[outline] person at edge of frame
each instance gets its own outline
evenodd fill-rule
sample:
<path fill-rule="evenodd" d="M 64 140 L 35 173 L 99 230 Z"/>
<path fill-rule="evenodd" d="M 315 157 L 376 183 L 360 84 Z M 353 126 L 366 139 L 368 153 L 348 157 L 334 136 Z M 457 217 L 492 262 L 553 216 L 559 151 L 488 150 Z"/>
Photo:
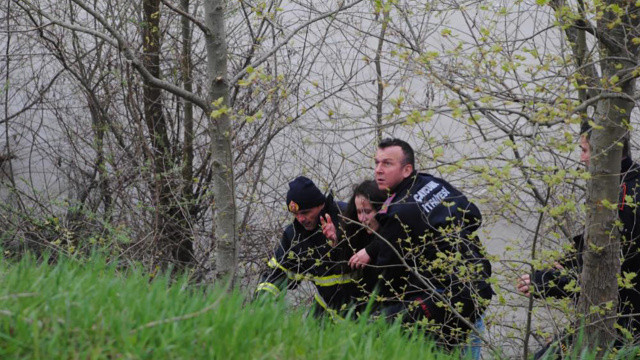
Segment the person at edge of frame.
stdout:
<path fill-rule="evenodd" d="M 368 265 L 379 272 L 380 315 L 392 319 L 400 317 L 405 324 L 421 324 L 427 335 L 433 337 L 443 348 L 450 349 L 465 340 L 474 323 L 480 318 L 494 293 L 487 279 L 491 276 L 491 265 L 486 257 L 476 233 L 481 223 L 481 212 L 461 192 L 444 180 L 425 173 L 415 172 L 414 151 L 408 143 L 399 139 L 385 139 L 379 143 L 375 158 L 375 180 L 379 189 L 388 192 L 388 197 L 374 218 L 379 225 L 377 234 L 370 243 L 353 255 L 348 262 L 356 270 Z"/>
<path fill-rule="evenodd" d="M 640 214 L 636 207 L 640 202 L 640 165 L 631 160 L 628 135 L 623 138 L 618 215 L 623 227 L 620 233 L 623 260 L 621 266 L 621 273 L 624 279 L 624 274 L 640 274 Z M 573 248 L 561 259 L 555 262 L 554 268 L 534 271 L 533 274 L 523 274 L 518 278 L 516 287 L 517 291 L 527 296 L 564 298 L 573 297 L 576 302 L 580 293 L 576 290 L 583 263 L 582 255 L 584 247 L 584 233 L 573 237 L 572 242 Z M 632 279 L 630 286 L 619 287 L 619 300 L 618 311 L 621 315 L 617 320 L 617 324 L 631 339 L 625 340 L 637 342 L 640 334 L 640 282 L 637 276 Z M 571 341 L 570 337 L 562 336 L 553 339 L 535 354 L 534 359 L 540 358 L 548 352 L 559 354 L 566 351 Z M 582 125 L 580 141 L 581 155 L 580 160 L 589 168 L 591 156 L 591 147 L 589 141 L 591 129 L 588 125 Z M 615 345 L 620 347 L 625 341 L 621 331 L 621 336 Z"/>
<path fill-rule="evenodd" d="M 344 207 L 345 203 L 335 203 L 332 193 L 325 197 L 310 178 L 299 176 L 290 182 L 286 198 L 287 208 L 294 217 L 293 222 L 286 227 L 280 241 L 275 247 L 273 255 L 267 262 L 268 268 L 262 272 L 260 281 L 256 289 L 257 296 L 268 293 L 278 296 L 283 289 L 295 289 L 302 280 L 310 280 L 318 290 L 315 296 L 314 315 L 327 314 L 334 319 L 341 319 L 347 312 L 352 295 L 358 288 L 354 280 L 355 274 L 348 268 L 344 248 L 330 243 L 321 231 L 319 220 L 321 216 L 328 215 L 338 219 L 340 211 L 339 206 Z"/>
<path fill-rule="evenodd" d="M 343 241 L 347 243 L 352 255 L 371 243 L 375 237 L 374 232 L 378 231 L 379 225 L 375 218 L 387 198 L 387 192 L 379 189 L 377 183 L 373 180 L 365 180 L 354 186 L 353 194 L 347 204 L 344 218 L 337 221 L 344 237 Z M 362 271 L 362 278 L 357 279 L 361 291 L 352 293 L 354 297 L 351 302 L 356 310 L 357 315 L 362 314 L 369 302 L 369 297 L 374 295 L 368 291 L 375 288 L 378 281 L 377 272 L 369 266 L 363 266 Z M 334 243 L 338 241 L 336 226 L 329 214 L 320 219 L 323 232 L 328 239 Z M 474 332 L 468 341 L 469 345 L 462 350 L 472 354 L 471 359 L 477 360 L 481 358 L 482 341 Z M 483 332 L 484 328 L 483 318 L 479 316 L 474 325 L 477 331 Z M 357 264 L 352 263 L 353 268 Z"/>

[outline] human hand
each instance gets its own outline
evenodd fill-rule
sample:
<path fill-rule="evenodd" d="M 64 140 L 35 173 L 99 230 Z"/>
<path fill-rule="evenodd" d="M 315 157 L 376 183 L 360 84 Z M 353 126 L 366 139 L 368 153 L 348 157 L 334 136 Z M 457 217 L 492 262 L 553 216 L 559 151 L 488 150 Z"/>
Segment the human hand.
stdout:
<path fill-rule="evenodd" d="M 323 234 L 329 240 L 329 244 L 333 247 L 337 246 L 337 241 L 336 228 L 332 221 L 332 220 L 329 214 L 326 214 L 323 218 L 323 216 L 320 217 L 320 221 Z"/>
<path fill-rule="evenodd" d="M 517 281 L 517 290 L 522 293 L 529 298 L 530 294 L 530 290 L 531 284 L 530 275 L 528 274 L 524 274 L 519 277 Z"/>
<path fill-rule="evenodd" d="M 371 259 L 370 257 L 364 248 L 363 248 L 351 257 L 349 261 L 349 266 L 353 269 L 359 268 L 363 268 L 365 265 L 369 263 Z"/>

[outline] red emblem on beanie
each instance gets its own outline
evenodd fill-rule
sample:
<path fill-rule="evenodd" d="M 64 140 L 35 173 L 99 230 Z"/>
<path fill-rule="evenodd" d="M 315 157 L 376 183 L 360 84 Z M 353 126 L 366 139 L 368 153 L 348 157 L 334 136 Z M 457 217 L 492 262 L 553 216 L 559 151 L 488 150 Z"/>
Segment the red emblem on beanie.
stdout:
<path fill-rule="evenodd" d="M 299 205 L 295 202 L 292 199 L 288 205 L 288 207 L 290 212 L 295 212 L 299 211 Z"/>

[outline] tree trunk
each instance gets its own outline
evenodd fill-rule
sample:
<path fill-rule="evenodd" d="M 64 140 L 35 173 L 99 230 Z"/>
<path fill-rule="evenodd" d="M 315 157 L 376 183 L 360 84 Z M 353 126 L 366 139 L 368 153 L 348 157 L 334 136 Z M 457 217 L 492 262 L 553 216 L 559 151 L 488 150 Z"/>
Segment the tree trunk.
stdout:
<path fill-rule="evenodd" d="M 187 225 L 187 218 L 175 198 L 181 195 L 176 187 L 171 185 L 171 154 L 166 122 L 163 111 L 162 96 L 162 90 L 144 79 L 144 115 L 151 142 L 153 167 L 153 185 L 155 208 L 155 224 L 154 228 L 155 262 L 175 262 L 179 265 L 184 265 L 192 261 L 192 242 L 186 231 Z M 161 78 L 160 69 L 161 33 L 160 28 L 160 0 L 144 0 L 143 4 L 144 18 L 143 33 L 143 65 L 154 78 Z"/>
<path fill-rule="evenodd" d="M 184 99 L 184 134 L 182 168 L 183 190 L 183 196 L 190 210 L 193 204 L 191 204 L 193 192 L 192 186 L 193 182 L 193 163 L 194 153 L 193 142 L 194 138 L 193 117 L 193 104 L 188 100 Z M 192 40 L 191 31 L 191 21 L 185 16 L 181 17 L 182 35 L 182 75 L 183 87 L 187 92 L 192 92 L 193 84 L 192 78 L 191 45 Z M 180 5 L 182 11 L 189 14 L 189 8 L 190 0 L 181 0 Z"/>
<path fill-rule="evenodd" d="M 586 345 L 593 349 L 595 346 L 606 347 L 610 345 L 616 336 L 615 326 L 618 300 L 618 284 L 617 277 L 620 272 L 620 235 L 615 223 L 618 218 L 617 204 L 620 188 L 621 157 L 622 149 L 618 144 L 625 137 L 627 123 L 634 105 L 632 99 L 635 81 L 629 76 L 636 58 L 636 49 L 628 46 L 629 40 L 625 27 L 631 25 L 625 20 L 616 24 L 621 17 L 605 9 L 603 18 L 598 21 L 598 32 L 604 35 L 600 38 L 601 58 L 601 89 L 594 116 L 595 126 L 590 137 L 591 150 L 590 170 L 592 177 L 588 184 L 587 197 L 587 221 L 585 229 L 585 251 L 583 255 L 584 264 L 581 276 L 581 286 L 582 290 L 578 307 L 585 320 L 585 337 Z"/>
<path fill-rule="evenodd" d="M 581 276 L 581 285 L 582 291 L 579 303 L 579 312 L 584 315 L 585 325 L 585 339 L 588 346 L 609 344 L 615 336 L 614 326 L 618 295 L 617 276 L 620 272 L 620 240 L 619 233 L 614 223 L 617 219 L 617 207 L 620 179 L 621 148 L 615 144 L 623 134 L 619 119 L 619 111 L 614 109 L 613 101 L 603 101 L 597 105 L 596 122 L 605 127 L 600 130 L 593 130 L 590 141 L 592 153 L 590 170 L 592 177 L 588 184 L 587 197 L 587 220 L 585 230 L 585 250 L 583 256 L 584 265 Z M 595 311 L 594 305 L 603 312 Z M 608 202 L 614 206 L 604 206 Z"/>
<path fill-rule="evenodd" d="M 224 0 L 206 0 L 205 5 L 205 23 L 210 32 L 207 36 L 206 45 L 207 49 L 208 69 L 210 80 L 209 99 L 214 106 L 210 121 L 212 163 L 213 171 L 214 220 L 215 236 L 215 271 L 218 278 L 229 277 L 233 280 L 237 263 L 236 220 L 235 193 L 233 171 L 233 161 L 231 151 L 231 127 L 229 115 L 229 89 L 227 77 L 227 58 L 226 37 L 224 19 Z"/>

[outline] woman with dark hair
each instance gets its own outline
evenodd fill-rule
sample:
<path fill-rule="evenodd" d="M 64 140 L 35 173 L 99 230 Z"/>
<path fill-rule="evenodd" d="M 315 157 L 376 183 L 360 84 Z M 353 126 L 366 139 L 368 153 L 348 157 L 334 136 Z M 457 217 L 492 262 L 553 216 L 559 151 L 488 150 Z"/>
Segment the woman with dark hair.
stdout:
<path fill-rule="evenodd" d="M 372 233 L 378 229 L 379 225 L 375 219 L 375 216 L 382 206 L 387 197 L 387 193 L 379 189 L 375 181 L 371 180 L 366 180 L 356 186 L 345 211 L 344 220 L 341 227 L 342 233 L 352 249 L 357 250 L 364 248 L 371 240 Z M 335 244 L 338 242 L 338 235 L 337 230 L 330 216 L 321 219 L 321 223 L 323 232 L 327 238 Z"/>
<path fill-rule="evenodd" d="M 353 249 L 357 251 L 368 245 L 372 238 L 372 233 L 378 229 L 379 225 L 376 220 L 375 217 L 378 212 L 387 198 L 387 193 L 379 189 L 377 183 L 372 180 L 366 180 L 354 187 L 354 192 L 348 203 L 345 213 L 345 217 L 349 220 L 344 226 L 344 231 L 345 235 Z"/>
<path fill-rule="evenodd" d="M 361 277 L 358 282 L 360 291 L 352 295 L 352 302 L 361 310 L 366 306 L 368 297 L 374 288 L 378 278 L 377 270 L 364 267 L 367 261 L 358 260 L 357 254 L 362 252 L 367 245 L 373 240 L 373 233 L 380 227 L 375 218 L 387 197 L 387 193 L 379 189 L 377 183 L 372 180 L 366 180 L 355 186 L 355 187 L 344 214 L 337 229 L 330 215 L 320 219 L 323 232 L 326 238 L 335 246 L 342 249 L 343 259 L 349 259 L 349 267 L 362 269 Z"/>

